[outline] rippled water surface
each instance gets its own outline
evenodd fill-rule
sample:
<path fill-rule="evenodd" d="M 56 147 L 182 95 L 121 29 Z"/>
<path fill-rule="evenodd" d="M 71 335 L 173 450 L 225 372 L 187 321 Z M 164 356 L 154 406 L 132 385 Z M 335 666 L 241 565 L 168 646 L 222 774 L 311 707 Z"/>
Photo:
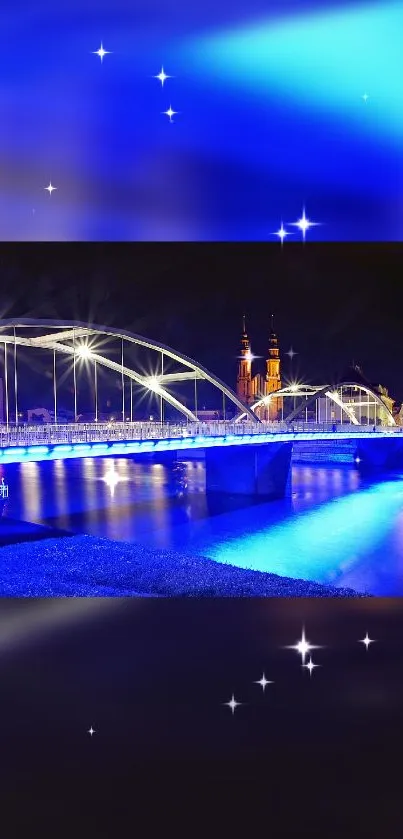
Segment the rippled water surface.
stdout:
<path fill-rule="evenodd" d="M 7 467 L 4 478 L 9 485 L 10 496 L 3 515 L 52 526 L 74 532 L 84 532 L 117 540 L 141 542 L 155 548 L 171 548 L 212 558 L 218 562 L 348 587 L 381 595 L 403 595 L 403 475 L 386 476 L 376 482 L 367 482 L 354 468 L 294 465 L 292 498 L 257 505 L 234 498 L 211 499 L 205 495 L 205 472 L 203 462 L 188 462 L 179 475 L 166 465 L 123 458 L 112 459 L 88 458 L 82 460 L 45 463 L 27 463 Z"/>

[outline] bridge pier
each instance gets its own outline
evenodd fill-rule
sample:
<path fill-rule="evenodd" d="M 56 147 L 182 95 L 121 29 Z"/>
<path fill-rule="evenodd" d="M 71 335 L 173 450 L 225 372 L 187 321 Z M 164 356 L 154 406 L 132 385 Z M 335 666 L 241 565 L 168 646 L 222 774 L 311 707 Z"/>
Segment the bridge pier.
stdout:
<path fill-rule="evenodd" d="M 259 497 L 268 499 L 282 498 L 291 493 L 291 464 L 292 442 L 280 442 L 267 445 L 228 446 L 213 448 L 207 448 L 205 453 L 206 473 L 206 492 L 222 493 Z"/>
<path fill-rule="evenodd" d="M 384 438 L 380 440 L 374 432 L 374 438 L 357 440 L 355 459 L 361 470 L 388 469 L 395 469 L 403 466 L 403 439 L 395 437 Z"/>

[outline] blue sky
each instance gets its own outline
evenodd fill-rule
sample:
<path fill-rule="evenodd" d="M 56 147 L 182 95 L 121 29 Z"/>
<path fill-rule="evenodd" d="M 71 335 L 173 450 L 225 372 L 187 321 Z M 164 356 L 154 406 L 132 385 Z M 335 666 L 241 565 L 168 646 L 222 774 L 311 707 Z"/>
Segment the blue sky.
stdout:
<path fill-rule="evenodd" d="M 158 0 L 141 0 L 131 9 L 121 0 L 111 5 L 104 0 L 89 12 L 76 0 L 50 8 L 42 0 L 34 7 L 23 0 L 18 9 L 10 5 L 1 14 L 2 39 L 0 107 L 1 233 L 2 240 L 265 240 L 277 243 L 273 233 L 281 224 L 298 220 L 305 204 L 308 218 L 323 223 L 307 233 L 310 240 L 400 240 L 402 232 L 402 133 L 403 59 L 399 41 L 403 26 L 402 2 L 379 3 L 249 2 L 189 4 Z M 162 67 L 172 77 L 162 86 L 154 77 Z M 111 53 L 102 62 L 94 53 L 101 44 Z M 163 113 L 170 105 L 178 113 L 171 122 Z M 290 241 L 301 238 L 296 228 L 289 227 Z M 57 188 L 51 196 L 44 190 L 50 180 Z"/>

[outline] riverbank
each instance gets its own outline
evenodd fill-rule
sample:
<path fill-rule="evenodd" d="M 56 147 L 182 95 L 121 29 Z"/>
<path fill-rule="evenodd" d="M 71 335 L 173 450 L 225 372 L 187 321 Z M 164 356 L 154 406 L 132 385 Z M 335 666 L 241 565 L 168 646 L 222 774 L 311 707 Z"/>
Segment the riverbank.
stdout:
<path fill-rule="evenodd" d="M 308 581 L 282 577 L 269 573 L 256 572 L 218 563 L 207 558 L 162 550 L 153 550 L 138 544 L 116 542 L 87 535 L 71 535 L 12 544 L 0 547 L 0 597 L 73 597 L 98 596 L 241 597 L 367 597 L 350 589 L 337 588 Z"/>

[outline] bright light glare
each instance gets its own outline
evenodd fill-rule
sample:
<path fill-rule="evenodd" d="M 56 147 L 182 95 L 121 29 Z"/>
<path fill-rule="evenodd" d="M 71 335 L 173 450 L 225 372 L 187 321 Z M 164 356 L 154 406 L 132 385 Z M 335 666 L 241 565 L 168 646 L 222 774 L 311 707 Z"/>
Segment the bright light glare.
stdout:
<path fill-rule="evenodd" d="M 128 479 L 127 477 L 119 475 L 116 471 L 112 465 L 106 473 L 101 479 L 108 487 L 110 491 L 111 497 L 113 497 L 115 493 L 115 489 L 117 485 L 123 481 L 127 481 Z"/>
<path fill-rule="evenodd" d="M 160 390 L 160 386 L 157 377 L 153 376 L 146 381 L 146 383 L 147 387 L 154 392 L 158 393 Z"/>
<path fill-rule="evenodd" d="M 93 354 L 90 348 L 87 344 L 83 344 L 76 348 L 76 352 L 79 357 L 83 359 L 87 359 L 91 358 Z"/>

